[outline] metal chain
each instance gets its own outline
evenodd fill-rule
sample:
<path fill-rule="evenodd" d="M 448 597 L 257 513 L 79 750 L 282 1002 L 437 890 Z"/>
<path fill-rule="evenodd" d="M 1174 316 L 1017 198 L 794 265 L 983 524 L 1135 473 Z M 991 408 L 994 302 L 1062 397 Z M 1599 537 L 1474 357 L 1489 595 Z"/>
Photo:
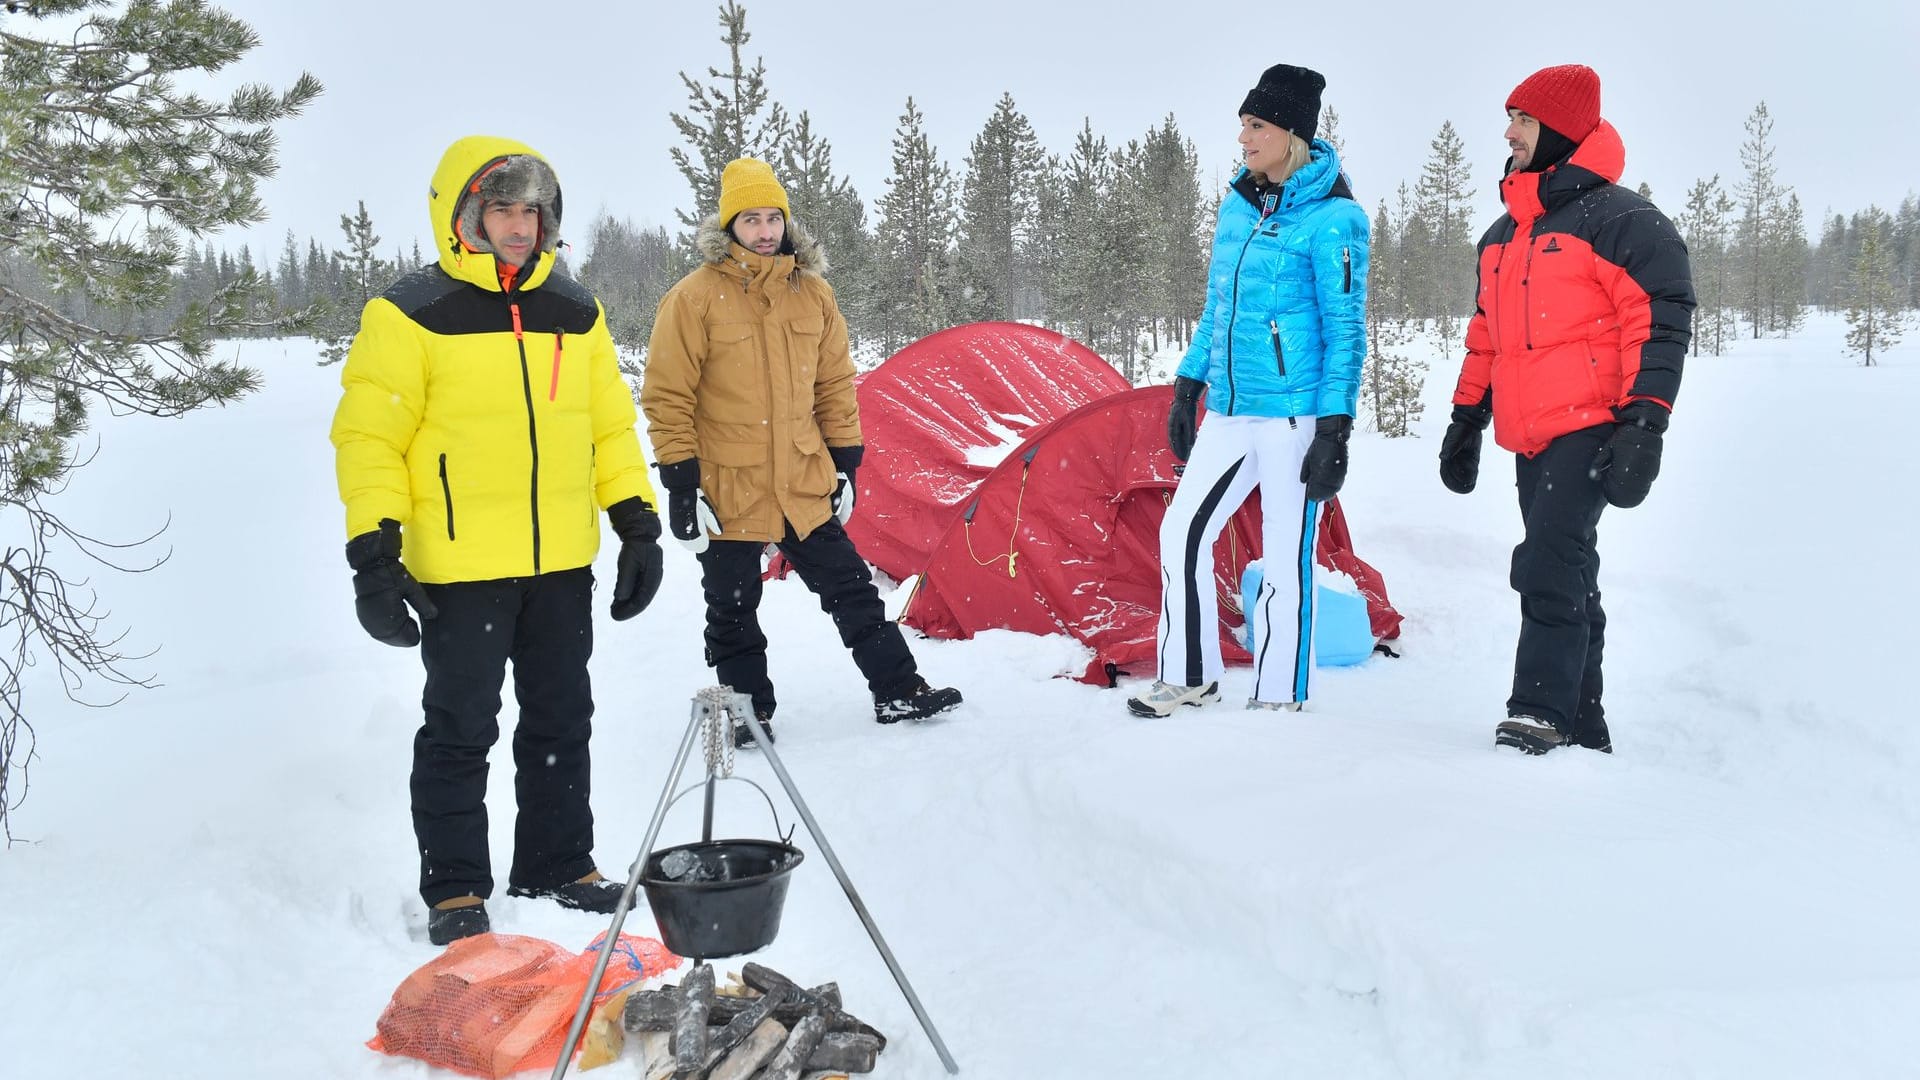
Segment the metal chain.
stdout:
<path fill-rule="evenodd" d="M 703 716 L 702 739 L 707 775 L 724 778 L 732 776 L 734 764 L 733 721 L 732 715 L 733 695 L 724 685 L 700 689 L 696 695 L 696 702 Z"/>

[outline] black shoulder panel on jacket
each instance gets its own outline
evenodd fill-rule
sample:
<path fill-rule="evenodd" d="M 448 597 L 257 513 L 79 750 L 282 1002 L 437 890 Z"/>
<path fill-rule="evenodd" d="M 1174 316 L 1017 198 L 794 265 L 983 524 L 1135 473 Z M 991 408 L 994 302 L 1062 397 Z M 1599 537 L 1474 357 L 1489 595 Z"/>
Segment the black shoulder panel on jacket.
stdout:
<path fill-rule="evenodd" d="M 420 267 L 400 278 L 381 295 L 410 317 L 415 316 L 418 311 L 442 299 L 447 295 L 467 286 L 445 273 L 437 263 L 430 263 Z"/>
<path fill-rule="evenodd" d="M 566 334 L 584 334 L 592 328 L 598 316 L 598 306 L 592 293 L 584 286 L 569 277 L 552 272 L 539 288 L 519 295 L 525 329 L 546 332 L 559 331 Z"/>
<path fill-rule="evenodd" d="M 521 310 L 521 327 L 525 332 L 584 334 L 592 328 L 599 312 L 592 294 L 572 279 L 552 273 L 539 288 L 508 296 L 501 293 L 482 289 L 447 275 L 436 263 L 407 274 L 382 295 L 428 332 L 441 335 L 510 332 L 513 328 L 511 304 L 517 300 Z"/>
<path fill-rule="evenodd" d="M 1672 222 L 1647 199 L 1615 183 L 1592 189 L 1568 209 L 1579 211 L 1567 230 L 1589 243 L 1595 255 L 1625 272 L 1646 297 L 1649 324 L 1647 340 L 1642 348 L 1639 373 L 1627 391 L 1630 397 L 1652 397 L 1671 406 L 1677 396 L 1685 357 L 1690 343 L 1692 316 L 1696 303 L 1686 245 Z"/>

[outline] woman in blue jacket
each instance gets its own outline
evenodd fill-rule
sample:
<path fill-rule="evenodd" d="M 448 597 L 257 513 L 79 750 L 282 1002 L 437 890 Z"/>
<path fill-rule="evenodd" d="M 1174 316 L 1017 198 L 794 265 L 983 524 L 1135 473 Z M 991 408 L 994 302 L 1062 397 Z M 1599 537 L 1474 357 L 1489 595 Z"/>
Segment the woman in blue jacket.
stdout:
<path fill-rule="evenodd" d="M 1158 628 L 1158 674 L 1153 687 L 1128 702 L 1137 716 L 1166 716 L 1179 706 L 1217 701 L 1222 669 L 1213 543 L 1253 488 L 1261 489 L 1265 578 L 1250 618 L 1258 644 L 1251 708 L 1298 709 L 1307 700 L 1312 658 L 1314 526 L 1317 506 L 1342 486 L 1363 358 L 1368 219 L 1347 188 L 1334 147 L 1315 137 L 1325 79 L 1314 70 L 1282 64 L 1267 69 L 1240 108 L 1245 165 L 1222 200 L 1211 256 L 1205 310 L 1177 374 L 1168 435 L 1173 454 L 1188 463 L 1161 528 L 1162 615 Z M 1205 425 L 1197 424 L 1197 406 L 1204 393 L 1208 411 Z"/>

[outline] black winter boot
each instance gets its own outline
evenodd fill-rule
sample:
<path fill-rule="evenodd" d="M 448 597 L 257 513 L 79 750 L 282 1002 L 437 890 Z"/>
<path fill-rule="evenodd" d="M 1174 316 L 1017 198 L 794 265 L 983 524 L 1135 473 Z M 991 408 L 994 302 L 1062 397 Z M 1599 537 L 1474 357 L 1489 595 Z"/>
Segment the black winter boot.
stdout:
<path fill-rule="evenodd" d="M 584 878 L 558 886 L 542 888 L 511 886 L 507 891 L 509 896 L 552 899 L 563 908 L 601 914 L 613 913 L 625 889 L 625 883 L 605 878 L 596 870 Z"/>
<path fill-rule="evenodd" d="M 734 746 L 741 749 L 754 749 L 758 747 L 747 724 L 743 722 L 736 722 L 733 727 L 732 734 Z M 756 710 L 756 717 L 765 730 L 768 741 L 776 741 L 776 737 L 771 725 L 772 712 L 763 712 Z"/>
<path fill-rule="evenodd" d="M 430 908 L 428 915 L 428 934 L 430 942 L 437 946 L 445 946 L 454 941 L 490 931 L 490 920 L 482 902 L 475 897 L 463 897 L 441 902 L 445 906 L 437 905 Z"/>
<path fill-rule="evenodd" d="M 933 688 L 921 677 L 916 676 L 904 690 L 888 695 L 875 695 L 875 720 L 883 724 L 892 724 L 904 719 L 924 720 L 957 708 L 962 702 L 961 692 L 954 688 Z"/>

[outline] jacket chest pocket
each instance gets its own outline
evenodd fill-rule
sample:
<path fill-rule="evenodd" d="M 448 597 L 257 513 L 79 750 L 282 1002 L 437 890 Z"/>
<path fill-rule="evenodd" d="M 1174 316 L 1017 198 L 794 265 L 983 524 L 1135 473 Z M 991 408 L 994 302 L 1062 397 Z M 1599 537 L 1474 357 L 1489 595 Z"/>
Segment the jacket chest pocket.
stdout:
<path fill-rule="evenodd" d="M 709 352 L 708 363 L 719 362 L 727 364 L 735 364 L 753 360 L 757 354 L 756 324 L 742 322 L 713 324 L 707 331 Z"/>
<path fill-rule="evenodd" d="M 818 316 L 793 319 L 786 326 L 789 345 L 788 368 L 796 391 L 810 396 L 813 387 L 822 338 L 824 333 L 824 319 Z M 810 412 L 811 400 L 807 404 Z"/>

